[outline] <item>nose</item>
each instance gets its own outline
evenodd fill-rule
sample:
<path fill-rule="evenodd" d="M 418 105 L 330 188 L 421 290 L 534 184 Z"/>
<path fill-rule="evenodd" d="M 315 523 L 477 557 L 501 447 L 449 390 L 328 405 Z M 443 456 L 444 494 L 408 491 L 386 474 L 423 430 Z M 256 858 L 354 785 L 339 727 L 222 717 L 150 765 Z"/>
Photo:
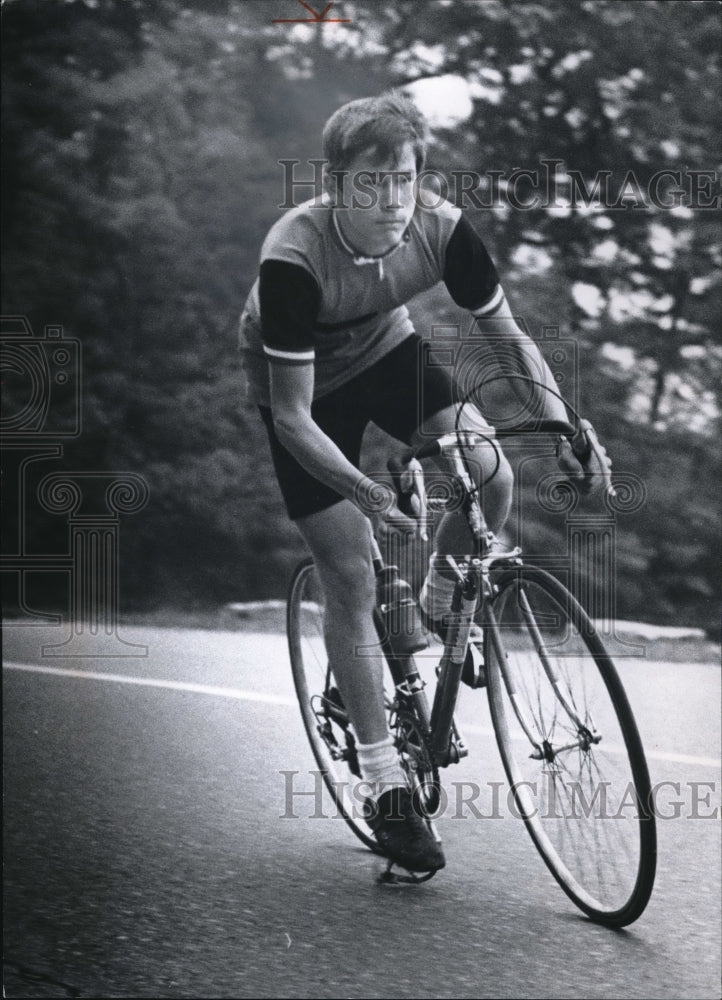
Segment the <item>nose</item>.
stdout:
<path fill-rule="evenodd" d="M 383 211 L 401 213 L 404 207 L 401 192 L 401 188 L 398 177 L 390 176 L 384 178 L 381 184 L 380 204 Z"/>

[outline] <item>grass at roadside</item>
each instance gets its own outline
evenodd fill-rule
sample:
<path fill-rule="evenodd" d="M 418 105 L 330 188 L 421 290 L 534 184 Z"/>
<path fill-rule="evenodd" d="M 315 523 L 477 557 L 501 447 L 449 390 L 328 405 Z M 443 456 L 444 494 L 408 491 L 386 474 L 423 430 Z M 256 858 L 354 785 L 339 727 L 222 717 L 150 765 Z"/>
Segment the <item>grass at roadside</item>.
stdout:
<path fill-rule="evenodd" d="M 225 608 L 214 610 L 189 610 L 185 612 L 174 609 L 157 610 L 151 613 L 124 616 L 122 622 L 130 626 L 149 626 L 217 630 L 242 633 L 247 632 L 285 633 L 285 603 L 277 602 L 238 613 Z M 720 648 L 718 644 L 703 638 L 644 638 L 626 633 L 624 623 L 620 623 L 618 633 L 623 640 L 644 648 L 644 659 L 685 663 L 720 663 Z M 633 646 L 629 651 L 638 656 Z"/>
<path fill-rule="evenodd" d="M 171 628 L 246 633 L 260 633 L 285 634 L 285 602 L 278 601 L 256 604 L 239 611 L 223 607 L 214 609 L 191 608 L 184 610 L 169 608 L 121 615 L 120 629 L 122 634 L 123 627 L 140 627 Z M 705 637 L 675 638 L 665 637 L 643 638 L 631 631 L 628 623 L 620 622 L 616 633 L 623 644 L 617 648 L 634 656 L 642 655 L 645 659 L 685 663 L 701 663 L 720 664 L 720 646 Z M 19 621 L 22 616 L 7 615 L 6 622 Z M 610 646 L 610 653 L 618 655 L 617 650 Z"/>

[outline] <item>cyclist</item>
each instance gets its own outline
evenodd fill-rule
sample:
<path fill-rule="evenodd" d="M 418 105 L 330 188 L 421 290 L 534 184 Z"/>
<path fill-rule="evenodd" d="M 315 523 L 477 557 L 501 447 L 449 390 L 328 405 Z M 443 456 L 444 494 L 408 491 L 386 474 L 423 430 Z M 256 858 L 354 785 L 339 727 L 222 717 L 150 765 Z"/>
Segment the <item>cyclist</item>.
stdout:
<path fill-rule="evenodd" d="M 458 403 L 451 373 L 427 360 L 427 345 L 414 331 L 405 302 L 443 280 L 454 302 L 472 312 L 481 334 L 504 343 L 504 355 L 513 354 L 518 369 L 554 388 L 554 379 L 534 344 L 515 324 L 493 263 L 480 237 L 458 208 L 446 201 L 426 208 L 415 182 L 426 161 L 427 124 L 414 102 L 396 91 L 344 104 L 325 124 L 322 150 L 327 163 L 323 197 L 292 208 L 272 226 L 261 248 L 259 272 L 241 317 L 241 347 L 247 383 L 267 428 L 276 475 L 288 510 L 312 552 L 326 596 L 325 639 L 328 657 L 356 734 L 360 769 L 370 789 L 368 821 L 386 855 L 411 871 L 431 871 L 444 866 L 443 854 L 422 818 L 418 816 L 387 725 L 383 694 L 383 664 L 372 619 L 375 591 L 368 518 L 381 537 L 408 521 L 391 501 L 378 511 L 378 484 L 359 471 L 362 434 L 370 421 L 408 445 L 454 429 Z M 457 512 L 448 512 L 441 522 L 421 602 L 433 630 L 441 631 L 454 587 L 444 556 L 468 553 L 468 532 Z M 493 532 L 501 529 L 510 508 L 513 473 L 487 425 L 490 441 L 475 447 L 472 464 L 478 471 L 486 516 Z M 589 483 L 596 459 L 564 441 L 558 459 L 568 475 Z M 567 420 L 563 403 L 539 388 L 531 402 L 545 418 Z"/>

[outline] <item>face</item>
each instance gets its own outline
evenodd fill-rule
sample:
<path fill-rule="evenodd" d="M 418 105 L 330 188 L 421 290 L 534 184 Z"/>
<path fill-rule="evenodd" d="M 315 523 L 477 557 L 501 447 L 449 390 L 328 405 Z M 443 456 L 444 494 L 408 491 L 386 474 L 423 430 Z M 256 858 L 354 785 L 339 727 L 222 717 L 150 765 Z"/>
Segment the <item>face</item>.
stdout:
<path fill-rule="evenodd" d="M 399 242 L 414 212 L 414 182 L 416 178 L 416 162 L 412 145 L 406 142 L 396 154 L 384 162 L 374 162 L 370 151 L 360 153 L 350 165 L 345 179 L 343 200 L 336 210 L 339 223 L 344 236 L 356 251 L 373 256 L 384 253 Z"/>

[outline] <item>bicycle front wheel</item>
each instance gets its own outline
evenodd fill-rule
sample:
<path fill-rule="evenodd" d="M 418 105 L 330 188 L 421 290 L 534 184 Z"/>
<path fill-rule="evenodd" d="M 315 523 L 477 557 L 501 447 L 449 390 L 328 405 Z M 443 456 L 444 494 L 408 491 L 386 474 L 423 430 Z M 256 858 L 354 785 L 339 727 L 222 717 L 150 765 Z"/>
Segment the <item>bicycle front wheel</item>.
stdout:
<path fill-rule="evenodd" d="M 656 868 L 656 837 L 648 770 L 638 730 L 619 676 L 588 616 L 564 586 L 545 572 L 530 566 L 506 570 L 495 580 L 497 591 L 487 607 L 486 654 L 490 707 L 497 740 L 516 806 L 548 868 L 569 897 L 592 919 L 610 926 L 622 927 L 639 918 L 650 899 Z"/>

